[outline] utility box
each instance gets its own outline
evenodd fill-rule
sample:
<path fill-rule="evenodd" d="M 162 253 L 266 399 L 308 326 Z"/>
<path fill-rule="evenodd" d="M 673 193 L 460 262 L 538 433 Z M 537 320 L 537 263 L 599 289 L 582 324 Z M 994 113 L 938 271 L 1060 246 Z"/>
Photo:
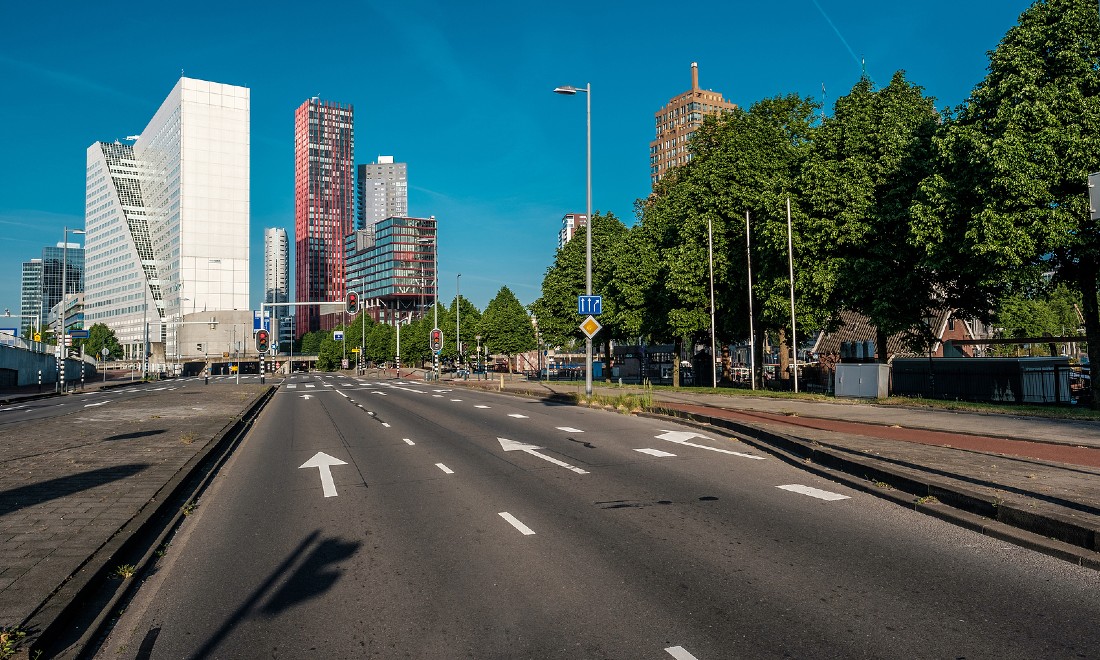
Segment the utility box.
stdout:
<path fill-rule="evenodd" d="M 890 370 L 890 365 L 879 363 L 838 363 L 836 367 L 836 373 L 834 390 L 837 397 L 861 398 L 887 398 L 889 394 Z"/>

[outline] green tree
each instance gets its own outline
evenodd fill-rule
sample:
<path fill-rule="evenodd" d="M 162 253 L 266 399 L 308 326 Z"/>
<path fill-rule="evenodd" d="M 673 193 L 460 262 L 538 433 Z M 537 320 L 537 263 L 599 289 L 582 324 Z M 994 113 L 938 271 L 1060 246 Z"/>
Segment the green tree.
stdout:
<path fill-rule="evenodd" d="M 1100 151 L 1100 17 L 1092 0 L 1040 0 L 1025 11 L 990 56 L 989 71 L 937 144 L 937 172 L 921 185 L 924 198 L 918 206 L 921 237 L 940 273 L 953 274 L 944 289 L 956 306 L 986 313 L 1007 293 L 1035 284 L 1044 272 L 1053 271 L 1056 281 L 1067 282 L 1080 292 L 1091 363 L 1100 360 L 1100 307 L 1097 296 L 1100 277 L 1100 226 L 1090 218 L 1086 176 L 1097 169 Z M 1100 397 L 1094 397 L 1093 406 L 1100 407 Z"/>
<path fill-rule="evenodd" d="M 306 355 L 316 355 L 318 354 L 326 332 L 318 330 L 304 334 L 300 340 L 300 344 L 299 353 Z"/>
<path fill-rule="evenodd" d="M 104 324 L 96 323 L 89 328 L 89 337 L 84 340 L 78 340 L 78 345 L 83 347 L 85 354 L 94 355 L 98 359 L 102 358 L 101 350 L 105 347 L 109 350 L 108 359 L 121 359 L 123 355 L 123 349 L 118 341 L 114 331 Z"/>
<path fill-rule="evenodd" d="M 478 329 L 478 334 L 482 335 L 482 342 L 494 353 L 506 355 L 510 357 L 536 348 L 536 340 L 530 317 L 525 309 L 513 292 L 506 286 L 501 288 L 490 302 L 482 315 Z"/>
<path fill-rule="evenodd" d="M 878 332 L 879 361 L 887 362 L 886 339 L 893 334 L 922 327 L 922 318 L 939 309 L 933 274 L 925 263 L 923 247 L 912 240 L 912 208 L 920 183 L 930 174 L 932 141 L 941 119 L 932 100 L 898 71 L 887 87 L 877 91 L 865 75 L 847 95 L 837 100 L 833 116 L 825 120 L 815 134 L 812 150 L 799 179 L 810 212 L 805 229 L 820 238 L 815 242 L 820 270 L 836 280 L 830 305 L 834 323 L 839 309 L 855 310 L 867 317 Z"/>

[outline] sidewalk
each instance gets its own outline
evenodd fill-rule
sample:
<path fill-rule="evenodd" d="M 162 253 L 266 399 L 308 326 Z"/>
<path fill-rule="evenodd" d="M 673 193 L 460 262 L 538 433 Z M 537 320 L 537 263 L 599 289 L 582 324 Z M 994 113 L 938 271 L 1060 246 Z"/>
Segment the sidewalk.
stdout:
<path fill-rule="evenodd" d="M 712 435 L 721 434 L 751 444 L 802 468 L 971 529 L 1080 564 L 1100 569 L 1100 423 L 881 405 L 855 401 L 828 402 L 736 394 L 659 390 L 595 383 L 594 393 L 609 396 L 631 394 L 652 396 L 654 407 Z M 525 396 L 546 397 L 583 394 L 583 382 L 505 380 L 504 391 Z M 496 381 L 451 380 L 451 384 L 497 390 L 502 385 L 498 375 Z"/>
<path fill-rule="evenodd" d="M 52 657 L 61 649 L 78 650 L 130 583 L 120 573 L 119 566 L 141 566 L 182 513 L 181 508 L 222 453 L 228 449 L 270 389 L 257 383 L 234 386 L 204 386 L 202 379 L 164 381 L 145 385 L 150 395 L 116 399 L 109 389 L 39 397 L 37 393 L 0 393 L 0 399 L 14 398 L 16 403 L 2 408 L 0 441 L 0 627 L 17 627 L 28 634 L 21 653 L 45 649 L 44 657 Z M 20 415 L 64 403 L 70 407 L 47 417 L 20 421 Z M 99 619 L 73 618 L 99 607 Z"/>

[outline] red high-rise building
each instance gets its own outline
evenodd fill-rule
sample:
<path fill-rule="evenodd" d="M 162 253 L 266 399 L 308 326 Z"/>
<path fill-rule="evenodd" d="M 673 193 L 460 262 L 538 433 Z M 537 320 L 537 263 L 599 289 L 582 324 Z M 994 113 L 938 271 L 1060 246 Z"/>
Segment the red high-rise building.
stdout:
<path fill-rule="evenodd" d="M 355 191 L 353 116 L 353 106 L 319 100 L 315 96 L 298 107 L 295 113 L 295 295 L 297 302 L 342 301 L 346 292 L 344 238 L 353 232 Z M 334 307 L 300 306 L 296 310 L 296 336 L 320 329 L 328 329 L 340 324 L 343 310 Z"/>

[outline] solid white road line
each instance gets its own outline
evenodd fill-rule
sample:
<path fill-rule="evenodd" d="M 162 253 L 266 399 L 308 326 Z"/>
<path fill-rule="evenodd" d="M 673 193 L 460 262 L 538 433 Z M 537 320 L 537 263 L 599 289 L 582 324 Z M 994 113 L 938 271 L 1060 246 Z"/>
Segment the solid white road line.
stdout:
<path fill-rule="evenodd" d="M 776 486 L 781 489 L 828 501 L 833 501 L 849 499 L 849 496 L 839 494 L 803 485 L 793 484 L 789 485 Z"/>
<path fill-rule="evenodd" d="M 582 433 L 585 431 L 578 429 L 571 427 L 555 427 L 559 430 L 569 433 Z"/>
<path fill-rule="evenodd" d="M 343 392 L 342 391 L 338 391 L 338 395 L 339 394 L 345 398 L 349 398 L 349 396 Z"/>
<path fill-rule="evenodd" d="M 676 455 L 671 453 L 665 452 L 661 450 L 649 448 L 643 448 L 639 449 L 635 449 L 635 451 L 642 453 L 648 454 L 657 457 L 675 457 Z"/>
<path fill-rule="evenodd" d="M 408 438 L 403 438 L 403 441 L 408 444 L 408 445 L 413 446 L 415 445 L 414 441 Z"/>
<path fill-rule="evenodd" d="M 436 466 L 440 469 L 446 474 L 454 474 L 453 470 L 449 469 L 447 466 L 441 463 L 437 463 Z"/>
<path fill-rule="evenodd" d="M 507 415 L 510 417 L 524 419 L 528 418 L 528 416 L 516 413 L 512 414 Z"/>
<path fill-rule="evenodd" d="M 677 646 L 664 649 L 668 653 L 677 660 L 698 660 L 695 656 L 686 650 L 681 646 Z"/>
<path fill-rule="evenodd" d="M 524 535 L 533 535 L 536 533 L 521 522 L 508 512 L 502 512 L 498 514 Z"/>

